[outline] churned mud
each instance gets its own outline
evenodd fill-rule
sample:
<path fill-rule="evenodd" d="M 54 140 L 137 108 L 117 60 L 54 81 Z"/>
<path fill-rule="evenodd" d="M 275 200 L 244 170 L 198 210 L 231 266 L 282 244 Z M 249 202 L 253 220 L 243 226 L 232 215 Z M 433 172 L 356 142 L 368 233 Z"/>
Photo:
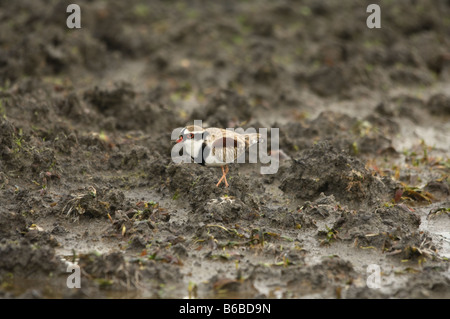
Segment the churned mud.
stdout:
<path fill-rule="evenodd" d="M 450 38 L 449 1 L 381 1 L 382 29 L 368 29 L 366 23 L 368 2 L 354 1 L 125 1 L 80 1 L 82 29 L 66 28 L 68 1 L 32 1 L 2 2 L 0 10 L 0 298 L 450 298 Z M 279 128 L 279 171 L 275 174 L 260 174 L 261 163 L 230 165 L 229 188 L 215 187 L 222 170 L 193 164 L 176 164 L 171 160 L 172 131 L 201 119 L 205 127 Z M 81 288 L 68 288 L 67 283 L 73 264 L 80 268 Z M 369 284 L 373 268 L 381 270 L 379 289 Z"/>

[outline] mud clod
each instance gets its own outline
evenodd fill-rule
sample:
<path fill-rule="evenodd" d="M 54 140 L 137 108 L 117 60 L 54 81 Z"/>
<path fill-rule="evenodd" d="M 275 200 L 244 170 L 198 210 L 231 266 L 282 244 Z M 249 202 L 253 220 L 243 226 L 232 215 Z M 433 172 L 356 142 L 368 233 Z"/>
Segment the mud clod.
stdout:
<path fill-rule="evenodd" d="M 339 198 L 341 203 L 351 206 L 360 205 L 365 202 L 369 207 L 387 199 L 391 193 L 391 189 L 379 178 L 372 175 L 364 166 L 360 160 L 338 150 L 326 142 L 319 142 L 310 149 L 304 151 L 298 159 L 294 159 L 290 168 L 285 172 L 285 176 L 282 180 L 280 187 L 284 192 L 293 194 L 298 198 L 311 201 L 315 199 L 322 193 Z"/>
<path fill-rule="evenodd" d="M 65 14 L 69 1 L 0 1 L 0 298 L 414 298 L 448 298 L 449 218 L 449 92 L 450 70 L 448 19 L 450 7 L 447 0 L 383 1 L 381 30 L 366 27 L 366 4 L 355 1 L 239 1 L 80 1 L 82 29 L 67 29 Z M 268 163 L 231 163 L 226 177 L 229 187 L 217 184 L 222 175 L 222 168 L 175 162 L 172 155 L 180 129 L 200 119 L 205 127 L 279 130 L 278 150 L 274 133 L 267 136 L 267 152 L 277 173 L 263 174 Z M 368 265 L 380 266 L 381 289 L 368 288 Z M 71 289 L 67 287 L 68 267 L 80 268 L 81 288 Z"/>

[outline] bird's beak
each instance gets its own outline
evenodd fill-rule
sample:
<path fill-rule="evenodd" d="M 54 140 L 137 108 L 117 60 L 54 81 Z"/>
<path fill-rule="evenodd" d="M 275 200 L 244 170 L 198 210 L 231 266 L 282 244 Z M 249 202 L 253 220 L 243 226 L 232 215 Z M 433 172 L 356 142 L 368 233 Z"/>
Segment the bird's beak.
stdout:
<path fill-rule="evenodd" d="M 183 138 L 181 136 L 177 141 L 176 139 L 176 143 L 178 143 L 182 142 Z"/>

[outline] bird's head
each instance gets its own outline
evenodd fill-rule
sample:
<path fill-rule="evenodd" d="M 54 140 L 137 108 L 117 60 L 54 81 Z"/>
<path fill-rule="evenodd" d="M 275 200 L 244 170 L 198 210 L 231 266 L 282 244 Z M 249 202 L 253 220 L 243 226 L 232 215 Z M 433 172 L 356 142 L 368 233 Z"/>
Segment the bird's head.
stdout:
<path fill-rule="evenodd" d="M 176 140 L 176 144 L 177 143 L 188 141 L 193 141 L 202 143 L 204 139 L 204 133 L 205 133 L 204 129 L 198 126 L 195 126 L 191 125 L 193 126 L 188 126 L 183 128 L 180 132 L 179 138 Z"/>
<path fill-rule="evenodd" d="M 176 143 L 182 143 L 187 153 L 192 157 L 198 157 L 200 153 L 201 155 L 203 143 L 207 134 L 207 132 L 202 128 L 198 126 L 187 126 L 180 131 L 179 137 L 176 141 Z"/>

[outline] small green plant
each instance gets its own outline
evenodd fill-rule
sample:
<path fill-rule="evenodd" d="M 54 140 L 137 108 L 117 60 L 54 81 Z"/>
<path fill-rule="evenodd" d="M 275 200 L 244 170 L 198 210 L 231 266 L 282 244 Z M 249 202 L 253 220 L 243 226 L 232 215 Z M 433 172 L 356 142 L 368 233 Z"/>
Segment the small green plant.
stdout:
<path fill-rule="evenodd" d="M 382 205 L 387 208 L 391 208 L 395 206 L 395 203 L 392 201 L 388 202 L 386 202 Z"/>
<path fill-rule="evenodd" d="M 321 240 L 320 244 L 323 245 L 328 245 L 332 243 L 334 241 L 338 239 L 338 231 L 325 225 L 326 229 L 326 231 L 324 230 L 320 231 L 319 234 L 320 235 L 324 235 L 325 237 L 325 239 Z"/>
<path fill-rule="evenodd" d="M 359 154 L 359 150 L 357 142 L 356 141 L 352 143 L 351 149 L 354 155 L 358 155 Z"/>
<path fill-rule="evenodd" d="M 100 278 L 99 278 L 95 279 L 95 280 L 99 286 L 101 288 L 105 288 L 109 287 L 113 285 L 113 281 L 108 279 Z"/>
<path fill-rule="evenodd" d="M 134 6 L 133 10 L 133 14 L 137 17 L 142 18 L 147 18 L 150 12 L 150 9 L 147 4 L 138 4 Z"/>

